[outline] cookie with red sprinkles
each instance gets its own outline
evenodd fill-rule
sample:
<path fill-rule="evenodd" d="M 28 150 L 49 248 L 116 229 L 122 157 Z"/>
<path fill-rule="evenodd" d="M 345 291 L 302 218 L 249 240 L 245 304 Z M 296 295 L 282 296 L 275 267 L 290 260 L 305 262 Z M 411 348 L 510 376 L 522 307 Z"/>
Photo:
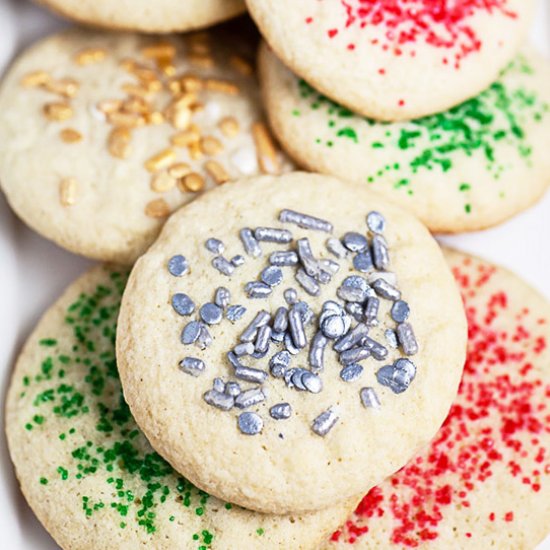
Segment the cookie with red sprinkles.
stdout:
<path fill-rule="evenodd" d="M 369 491 L 343 528 L 335 532 L 326 547 L 331 549 L 372 548 L 493 548 L 504 549 L 534 548 L 547 534 L 550 526 L 550 408 L 548 403 L 550 395 L 550 304 L 542 296 L 513 274 L 488 262 L 448 250 L 446 254 L 462 293 L 469 325 L 469 339 L 467 360 L 458 396 L 444 424 L 430 446 L 385 482 Z"/>
<path fill-rule="evenodd" d="M 475 95 L 488 86 L 517 51 L 527 32 L 533 11 L 534 0 L 300 0 L 246 0 L 249 10 L 267 41 L 281 59 L 299 75 L 330 98 L 361 114 L 380 120 L 405 120 L 442 111 Z"/>

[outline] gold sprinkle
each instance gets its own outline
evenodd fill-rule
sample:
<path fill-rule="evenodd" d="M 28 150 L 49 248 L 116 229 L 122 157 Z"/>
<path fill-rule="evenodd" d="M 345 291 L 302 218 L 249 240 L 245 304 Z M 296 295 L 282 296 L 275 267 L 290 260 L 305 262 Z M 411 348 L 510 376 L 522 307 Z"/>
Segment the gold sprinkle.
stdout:
<path fill-rule="evenodd" d="M 109 113 L 117 111 L 121 108 L 122 102 L 119 100 L 101 100 L 97 105 L 97 109 L 104 113 Z"/>
<path fill-rule="evenodd" d="M 27 88 L 38 87 L 46 85 L 51 79 L 51 76 L 46 71 L 38 70 L 33 72 L 29 73 L 23 77 L 21 81 L 21 85 Z"/>
<path fill-rule="evenodd" d="M 82 134 L 76 130 L 69 128 L 65 128 L 60 131 L 60 136 L 63 142 L 68 143 L 74 143 L 78 142 L 82 140 Z"/>
<path fill-rule="evenodd" d="M 110 133 L 107 141 L 109 153 L 115 158 L 124 159 L 128 157 L 131 151 L 130 145 L 131 139 L 131 133 L 126 127 L 116 127 Z"/>
<path fill-rule="evenodd" d="M 77 195 L 77 181 L 73 178 L 65 178 L 60 182 L 59 189 L 60 202 L 62 206 L 67 207 L 75 204 Z"/>
<path fill-rule="evenodd" d="M 135 64 L 130 72 L 137 78 L 144 83 L 149 82 L 159 82 L 157 74 L 154 70 L 139 64 Z"/>
<path fill-rule="evenodd" d="M 240 73 L 245 76 L 249 76 L 253 74 L 254 70 L 252 64 L 246 60 L 242 56 L 234 55 L 230 57 L 229 61 L 232 67 Z"/>
<path fill-rule="evenodd" d="M 203 54 L 194 54 L 192 53 L 187 56 L 189 62 L 193 65 L 202 68 L 212 68 L 214 65 L 214 60 L 212 56 Z"/>
<path fill-rule="evenodd" d="M 147 123 L 155 125 L 161 124 L 165 121 L 165 117 L 164 116 L 161 112 L 157 111 L 152 111 L 154 112 L 147 113 L 145 116 Z"/>
<path fill-rule="evenodd" d="M 196 125 L 192 124 L 187 130 L 174 134 L 171 138 L 171 142 L 174 146 L 183 147 L 187 147 L 193 143 L 199 142 L 200 137 L 200 131 Z"/>
<path fill-rule="evenodd" d="M 108 122 L 114 126 L 118 126 L 122 127 L 133 128 L 145 125 L 145 120 L 143 116 L 135 113 L 115 112 L 107 113 L 107 118 Z"/>
<path fill-rule="evenodd" d="M 223 134 L 227 137 L 234 137 L 238 134 L 240 129 L 238 121 L 233 117 L 226 117 L 219 122 L 219 127 Z"/>
<path fill-rule="evenodd" d="M 141 52 L 143 56 L 150 59 L 172 57 L 176 54 L 176 50 L 175 46 L 168 42 L 159 42 L 159 43 L 150 45 L 142 48 Z"/>
<path fill-rule="evenodd" d="M 278 174 L 280 171 L 280 165 L 275 146 L 267 127 L 261 122 L 255 122 L 252 127 L 253 138 L 256 146 L 258 162 L 263 173 Z"/>
<path fill-rule="evenodd" d="M 176 71 L 175 66 L 173 62 L 173 57 L 160 57 L 156 59 L 156 63 L 159 70 L 164 74 L 168 76 L 173 76 Z"/>
<path fill-rule="evenodd" d="M 141 97 L 133 96 L 123 102 L 120 108 L 121 112 L 131 113 L 146 114 L 150 114 L 150 107 L 147 101 Z"/>
<path fill-rule="evenodd" d="M 194 114 L 195 113 L 205 110 L 204 109 L 204 104 L 201 102 L 196 102 L 190 105 L 191 112 L 192 110 Z"/>
<path fill-rule="evenodd" d="M 173 149 L 168 148 L 158 153 L 149 159 L 145 163 L 145 168 L 150 172 L 156 172 L 163 169 L 167 167 L 174 162 L 176 154 Z"/>
<path fill-rule="evenodd" d="M 209 156 L 214 156 L 218 154 L 223 150 L 223 146 L 221 142 L 216 138 L 212 136 L 208 136 L 201 139 L 200 143 L 202 152 Z"/>
<path fill-rule="evenodd" d="M 189 74 L 184 76 L 179 80 L 181 88 L 187 92 L 197 92 L 203 89 L 205 83 L 197 76 Z"/>
<path fill-rule="evenodd" d="M 228 174 L 223 166 L 219 163 L 212 160 L 210 160 L 205 163 L 204 167 L 207 172 L 213 177 L 216 183 L 220 185 L 227 182 L 230 178 L 229 174 Z"/>
<path fill-rule="evenodd" d="M 217 79 L 206 79 L 206 89 L 210 91 L 218 92 L 227 94 L 232 95 L 236 95 L 240 92 L 238 86 L 228 81 Z"/>
<path fill-rule="evenodd" d="M 45 104 L 43 108 L 43 112 L 48 119 L 54 121 L 61 121 L 69 119 L 73 116 L 73 111 L 71 107 L 68 103 L 64 102 L 54 102 Z"/>
<path fill-rule="evenodd" d="M 192 192 L 196 192 L 201 191 L 204 187 L 205 183 L 204 179 L 200 174 L 196 173 L 192 173 L 184 177 L 183 182 L 185 189 Z"/>
<path fill-rule="evenodd" d="M 179 162 L 174 164 L 169 167 L 168 172 L 173 178 L 180 179 L 186 176 L 191 173 L 191 169 L 189 165 L 184 163 Z"/>
<path fill-rule="evenodd" d="M 140 85 L 130 84 L 131 83 L 126 83 L 121 86 L 123 91 L 129 95 L 134 96 L 141 98 L 144 98 L 150 93 L 148 89 L 145 88 Z"/>
<path fill-rule="evenodd" d="M 193 142 L 188 145 L 188 151 L 191 158 L 191 159 L 195 160 L 200 159 L 203 155 L 201 147 L 199 142 Z"/>
<path fill-rule="evenodd" d="M 160 198 L 151 201 L 146 205 L 145 209 L 145 213 L 148 217 L 155 218 L 164 218 L 170 215 L 170 208 L 167 202 L 164 199 Z"/>
<path fill-rule="evenodd" d="M 167 171 L 164 170 L 154 175 L 151 180 L 151 189 L 156 192 L 163 193 L 168 191 L 174 188 L 176 184 L 176 179 Z"/>
<path fill-rule="evenodd" d="M 191 121 L 191 117 L 192 115 L 190 110 L 186 108 L 178 108 L 172 117 L 172 123 L 175 128 L 182 130 L 186 128 L 190 125 Z"/>
<path fill-rule="evenodd" d="M 181 82 L 177 79 L 173 79 L 169 81 L 168 86 L 167 86 L 169 91 L 174 95 L 181 93 L 182 89 Z"/>
<path fill-rule="evenodd" d="M 71 78 L 66 78 L 55 81 L 56 80 L 50 80 L 44 85 L 45 89 L 53 93 L 63 96 L 67 98 L 71 98 L 75 97 L 79 89 L 79 83 L 75 80 Z"/>
<path fill-rule="evenodd" d="M 107 54 L 107 50 L 103 48 L 95 47 L 87 48 L 82 50 L 76 54 L 74 59 L 76 63 L 83 66 L 93 64 L 104 60 Z"/>

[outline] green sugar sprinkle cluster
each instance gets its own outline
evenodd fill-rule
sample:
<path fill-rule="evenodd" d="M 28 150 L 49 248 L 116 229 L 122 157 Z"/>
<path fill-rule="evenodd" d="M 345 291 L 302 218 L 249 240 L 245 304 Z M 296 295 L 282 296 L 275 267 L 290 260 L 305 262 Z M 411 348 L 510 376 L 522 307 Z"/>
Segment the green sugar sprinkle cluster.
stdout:
<path fill-rule="evenodd" d="M 404 123 L 382 123 L 355 115 L 349 110 L 335 103 L 319 93 L 302 80 L 298 81 L 300 97 L 308 101 L 311 110 L 324 110 L 328 116 L 327 126 L 332 136 L 329 140 L 316 137 L 316 143 L 331 148 L 343 140 L 376 149 L 393 149 L 397 153 L 395 159 L 407 159 L 390 165 L 378 166 L 367 179 L 368 184 L 394 173 L 394 188 L 406 188 L 408 194 L 413 194 L 414 175 L 423 170 L 439 170 L 444 173 L 453 169 L 457 158 L 477 155 L 483 158 L 487 170 L 497 181 L 505 169 L 506 158 L 499 158 L 497 147 L 502 141 L 513 146 L 519 155 L 529 166 L 532 149 L 525 134 L 524 127 L 529 120 L 540 122 L 548 111 L 548 104 L 540 100 L 536 94 L 521 87 L 511 88 L 502 78 L 479 95 L 447 111 Z M 386 127 L 383 138 L 369 143 L 361 142 L 358 131 L 359 125 Z M 532 74 L 533 70 L 523 57 L 519 57 L 506 68 L 501 77 L 511 72 Z M 471 183 L 460 183 L 458 191 L 463 192 L 471 189 Z M 298 118 L 302 113 L 296 108 L 292 114 Z M 405 158 L 400 152 L 410 153 Z"/>
<path fill-rule="evenodd" d="M 116 321 L 127 276 L 112 271 L 108 285 L 98 285 L 93 293 L 81 295 L 67 310 L 65 322 L 71 327 L 74 339 L 71 349 L 61 349 L 55 338 L 44 338 L 38 342 L 49 353 L 40 365 L 34 377 L 25 376 L 22 380 L 22 397 L 32 390 L 35 412 L 24 426 L 26 430 L 47 429 L 48 418 L 53 416 L 65 419 L 67 427 L 57 438 L 69 447 L 71 458 L 70 463 L 58 465 L 56 471 L 42 472 L 37 477 L 38 483 L 45 486 L 55 478 L 63 481 L 93 477 L 104 484 L 103 493 L 110 496 L 103 500 L 96 500 L 88 495 L 82 495 L 82 513 L 89 517 L 99 512 L 117 514 L 120 518 L 119 528 L 124 529 L 133 521 L 149 534 L 156 533 L 163 503 L 173 501 L 200 517 L 205 513 L 210 497 L 175 472 L 167 462 L 151 448 L 136 424 L 123 397 L 115 359 Z M 85 441 L 79 436 L 77 420 L 91 414 L 96 418 L 95 437 Z M 191 543 L 199 550 L 208 550 L 215 536 L 207 529 L 193 535 Z M 76 368 L 82 375 L 77 382 L 69 383 L 66 374 Z M 166 518 L 173 523 L 177 519 L 172 514 Z M 224 509 L 231 510 L 232 506 L 227 503 Z M 263 529 L 258 529 L 258 535 L 263 535 Z"/>

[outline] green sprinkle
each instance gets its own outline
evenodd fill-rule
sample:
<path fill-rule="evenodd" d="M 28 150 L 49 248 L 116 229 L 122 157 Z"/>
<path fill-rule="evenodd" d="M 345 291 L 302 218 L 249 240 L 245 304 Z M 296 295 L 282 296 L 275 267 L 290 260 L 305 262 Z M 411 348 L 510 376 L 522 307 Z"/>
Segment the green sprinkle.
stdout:
<path fill-rule="evenodd" d="M 232 504 L 230 503 L 225 503 L 225 507 L 227 510 L 231 510 L 232 508 Z"/>
<path fill-rule="evenodd" d="M 471 189 L 471 185 L 466 183 L 461 183 L 459 187 L 459 191 L 463 192 Z"/>
<path fill-rule="evenodd" d="M 44 477 L 41 477 L 39 481 L 40 481 L 40 484 L 45 485 L 49 484 L 48 483 L 48 479 Z"/>
<path fill-rule="evenodd" d="M 33 429 L 33 425 L 29 423 L 26 423 L 25 425 L 25 429 L 29 431 L 31 431 Z"/>
<path fill-rule="evenodd" d="M 57 471 L 60 475 L 62 480 L 67 480 L 68 478 L 69 472 L 64 468 L 60 466 L 57 469 Z"/>
<path fill-rule="evenodd" d="M 46 347 L 53 347 L 57 345 L 57 340 L 52 338 L 47 338 L 39 340 L 39 345 Z"/>
<path fill-rule="evenodd" d="M 469 214 L 470 214 L 472 209 L 471 204 L 466 204 L 464 207 L 466 213 Z"/>
<path fill-rule="evenodd" d="M 170 516 L 169 520 L 170 522 L 174 522 L 175 520 L 175 516 L 171 515 L 173 516 Z"/>
<path fill-rule="evenodd" d="M 265 532 L 263 528 L 260 528 L 256 530 L 256 533 L 260 536 L 262 536 L 264 533 Z"/>

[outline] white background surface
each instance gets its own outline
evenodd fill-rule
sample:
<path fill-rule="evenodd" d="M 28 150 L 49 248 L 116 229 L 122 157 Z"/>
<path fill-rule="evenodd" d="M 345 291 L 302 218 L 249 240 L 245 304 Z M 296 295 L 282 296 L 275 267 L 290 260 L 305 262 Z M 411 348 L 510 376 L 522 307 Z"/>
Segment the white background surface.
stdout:
<path fill-rule="evenodd" d="M 1 423 L 3 427 L 3 403 L 10 372 L 17 353 L 29 332 L 44 310 L 76 276 L 85 270 L 91 263 L 62 250 L 33 233 L 17 220 L 0 196 L 0 369 Z M 537 206 L 500 227 L 479 233 L 443 238 L 443 242 L 509 267 L 550 298 L 550 248 L 547 240 L 550 236 L 550 193 Z M 0 436 L 0 549 L 18 550 L 29 549 L 52 550 L 58 547 L 37 521 L 20 494 L 7 453 L 5 438 L 2 429 Z M 0 72 L 6 68 L 15 53 L 36 39 L 61 27 L 65 23 L 23 0 L 0 0 Z M 532 35 L 532 41 L 550 57 L 550 0 L 539 0 L 539 9 Z M 539 549 L 550 550 L 550 537 Z M 550 143 L 546 143 L 549 153 Z"/>

